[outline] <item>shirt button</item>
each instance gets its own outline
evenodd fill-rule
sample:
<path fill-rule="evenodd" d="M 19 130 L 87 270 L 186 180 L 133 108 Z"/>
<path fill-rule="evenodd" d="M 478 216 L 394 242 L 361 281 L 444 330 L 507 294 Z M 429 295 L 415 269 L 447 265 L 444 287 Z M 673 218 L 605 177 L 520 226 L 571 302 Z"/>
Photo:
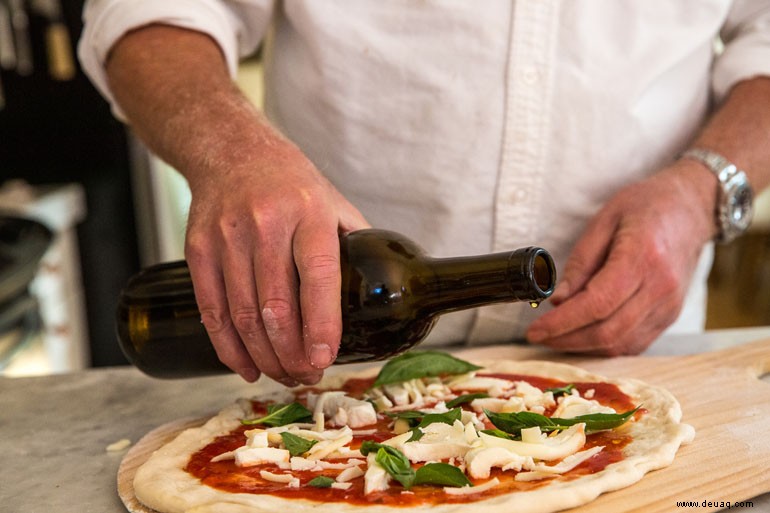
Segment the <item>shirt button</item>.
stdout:
<path fill-rule="evenodd" d="M 539 73 L 536 67 L 532 66 L 528 66 L 523 69 L 522 74 L 522 78 L 525 83 L 529 85 L 536 84 L 539 80 Z"/>
<path fill-rule="evenodd" d="M 512 203 L 521 203 L 525 201 L 528 195 L 527 190 L 519 188 L 512 192 L 509 197 Z"/>

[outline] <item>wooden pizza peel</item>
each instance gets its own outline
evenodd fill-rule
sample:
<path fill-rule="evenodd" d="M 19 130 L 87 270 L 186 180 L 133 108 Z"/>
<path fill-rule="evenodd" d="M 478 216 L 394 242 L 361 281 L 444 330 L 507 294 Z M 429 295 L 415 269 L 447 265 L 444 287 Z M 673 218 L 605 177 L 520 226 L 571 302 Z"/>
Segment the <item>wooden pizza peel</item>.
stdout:
<path fill-rule="evenodd" d="M 696 429 L 695 441 L 679 449 L 672 466 L 648 474 L 639 482 L 627 488 L 605 494 L 587 505 L 573 509 L 568 513 L 664 513 L 687 510 L 676 504 L 682 501 L 699 503 L 693 511 L 710 512 L 724 510 L 724 503 L 736 504 L 770 491 L 770 384 L 759 379 L 770 371 L 770 339 L 718 351 L 686 356 L 587 358 L 545 353 L 541 348 L 515 345 L 487 347 L 459 352 L 457 356 L 470 360 L 513 359 L 547 359 L 571 364 L 608 377 L 638 379 L 668 389 L 681 403 L 684 421 Z M 138 503 L 133 494 L 132 482 L 135 471 L 154 451 L 186 428 L 200 424 L 203 419 L 183 419 L 166 424 L 147 434 L 125 455 L 118 472 L 118 493 L 130 513 L 156 513 Z M 345 366 L 333 368 L 331 372 L 344 372 Z M 224 403 L 236 398 L 222 398 Z"/>

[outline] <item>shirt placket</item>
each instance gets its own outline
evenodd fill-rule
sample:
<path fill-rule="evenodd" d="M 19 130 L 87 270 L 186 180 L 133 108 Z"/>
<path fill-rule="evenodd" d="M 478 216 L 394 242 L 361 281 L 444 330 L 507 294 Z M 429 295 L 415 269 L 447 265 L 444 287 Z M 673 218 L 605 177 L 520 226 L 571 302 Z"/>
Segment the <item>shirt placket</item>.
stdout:
<path fill-rule="evenodd" d="M 538 216 L 543 198 L 544 179 L 551 108 L 550 96 L 553 88 L 554 64 L 558 22 L 558 0 L 519 0 L 514 3 L 509 35 L 504 114 L 504 129 L 495 203 L 495 215 L 492 251 L 505 251 L 534 243 L 537 239 L 539 227 Z M 479 311 L 469 339 L 470 344 L 491 340 L 510 338 L 512 332 L 523 328 L 515 324 L 523 322 L 512 319 L 509 305 L 498 305 Z"/>

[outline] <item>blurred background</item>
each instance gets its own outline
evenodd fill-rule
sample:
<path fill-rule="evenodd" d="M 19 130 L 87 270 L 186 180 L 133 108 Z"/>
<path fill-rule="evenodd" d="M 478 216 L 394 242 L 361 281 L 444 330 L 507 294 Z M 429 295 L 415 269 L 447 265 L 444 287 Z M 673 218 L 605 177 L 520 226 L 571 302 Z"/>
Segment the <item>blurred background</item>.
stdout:
<path fill-rule="evenodd" d="M 129 277 L 143 266 L 181 258 L 189 192 L 183 179 L 173 170 L 147 152 L 111 114 L 108 106 L 84 76 L 75 59 L 75 47 L 81 31 L 82 0 L 0 0 L 0 375 L 17 376 L 67 372 L 88 368 L 126 364 L 114 335 L 114 313 L 119 292 Z M 770 192 L 759 197 L 756 220 L 750 233 L 728 246 L 718 247 L 711 276 L 707 329 L 770 325 Z M 33 219 L 49 229 L 44 256 L 32 271 L 29 284 L 12 291 L 6 283 L 17 282 L 31 256 L 18 249 L 34 248 L 40 235 L 1 221 L 3 217 Z M 261 104 L 261 77 L 258 54 L 242 64 L 238 81 L 256 104 Z"/>

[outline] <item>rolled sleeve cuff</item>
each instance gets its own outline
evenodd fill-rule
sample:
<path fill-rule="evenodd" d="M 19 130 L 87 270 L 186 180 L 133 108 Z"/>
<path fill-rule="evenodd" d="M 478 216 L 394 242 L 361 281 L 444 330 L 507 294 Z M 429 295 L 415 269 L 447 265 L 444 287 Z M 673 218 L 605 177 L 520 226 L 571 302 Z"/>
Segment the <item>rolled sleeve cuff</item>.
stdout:
<path fill-rule="evenodd" d="M 725 99 L 734 85 L 741 81 L 761 76 L 770 76 L 770 33 L 758 33 L 735 42 L 726 47 L 725 52 L 715 61 L 712 84 L 713 92 L 715 100 L 720 103 Z"/>
<path fill-rule="evenodd" d="M 87 6 L 84 12 L 84 29 L 78 45 L 78 56 L 84 71 L 98 90 L 109 102 L 116 117 L 125 121 L 125 116 L 113 96 L 109 88 L 105 68 L 106 59 L 113 45 L 127 32 L 154 23 L 166 24 L 198 31 L 207 34 L 219 45 L 226 60 L 230 75 L 234 77 L 237 71 L 239 57 L 238 52 L 237 29 L 226 8 L 214 2 L 202 0 L 178 0 L 171 2 L 152 0 L 114 0 L 110 2 L 96 2 Z"/>

